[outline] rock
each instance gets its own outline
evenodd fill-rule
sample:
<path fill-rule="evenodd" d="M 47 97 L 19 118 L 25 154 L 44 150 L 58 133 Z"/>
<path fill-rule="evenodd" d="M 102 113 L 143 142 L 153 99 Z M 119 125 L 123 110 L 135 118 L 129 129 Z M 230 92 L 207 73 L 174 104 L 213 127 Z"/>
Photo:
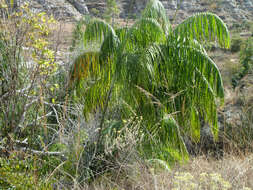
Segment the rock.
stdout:
<path fill-rule="evenodd" d="M 85 0 L 85 4 L 87 7 L 89 12 L 95 16 L 97 17 L 98 16 L 102 17 L 104 12 L 105 12 L 106 8 L 106 1 L 104 0 Z M 94 14 L 94 10 L 96 10 L 97 13 L 95 13 Z"/>
<path fill-rule="evenodd" d="M 190 1 L 182 1 L 181 4 L 180 8 L 183 10 L 187 10 L 185 11 L 193 9 L 194 4 L 195 4 L 193 0 L 188 0 Z"/>
<path fill-rule="evenodd" d="M 240 35 L 242 37 L 250 37 L 251 36 L 251 32 L 241 32 Z"/>
<path fill-rule="evenodd" d="M 172 1 L 167 1 L 169 2 L 163 2 L 165 9 L 172 10 L 176 10 L 177 9 L 177 5 L 176 2 Z"/>
<path fill-rule="evenodd" d="M 243 20 L 247 21 L 253 18 L 253 0 L 229 0 L 215 1 L 191 0 L 160 0 L 163 4 L 167 12 L 170 19 L 174 18 L 176 12 L 177 13 L 173 24 L 181 23 L 184 19 L 188 17 L 197 12 L 210 11 L 215 13 L 221 16 L 225 23 L 230 26 L 235 22 L 240 22 Z M 34 10 L 39 11 L 45 11 L 49 13 L 54 15 L 59 18 L 77 20 L 84 15 L 89 14 L 89 12 L 96 11 L 96 16 L 102 17 L 104 12 L 106 9 L 106 0 L 14 0 L 17 2 L 30 2 L 33 6 Z M 120 17 L 125 19 L 126 18 L 135 18 L 140 16 L 142 11 L 145 7 L 148 0 L 116 0 L 119 6 L 120 10 Z M 215 5 L 215 8 L 210 7 Z M 40 6 L 34 4 L 36 3 L 40 5 Z"/>
<path fill-rule="evenodd" d="M 87 14 L 89 13 L 87 8 L 83 0 L 73 0 L 73 4 L 64 0 L 31 0 L 19 0 L 18 6 L 19 6 L 25 3 L 29 3 L 31 9 L 35 12 L 47 12 L 47 14 L 52 15 L 58 20 L 68 20 L 72 21 L 74 20 L 78 20 L 83 16 L 81 15 Z"/>
<path fill-rule="evenodd" d="M 243 4 L 246 9 L 253 12 L 253 4 L 252 0 L 244 0 L 244 3 Z"/>
<path fill-rule="evenodd" d="M 145 8 L 148 1 L 149 0 L 140 0 L 136 1 L 132 0 L 122 0 L 121 2 L 122 4 L 121 9 L 122 11 L 120 15 L 125 18 L 134 17 L 138 17 L 140 16 L 143 9 Z"/>
<path fill-rule="evenodd" d="M 69 3 L 73 5 L 78 12 L 84 15 L 90 14 L 89 13 L 88 9 L 87 7 L 84 1 L 85 0 L 67 0 Z"/>

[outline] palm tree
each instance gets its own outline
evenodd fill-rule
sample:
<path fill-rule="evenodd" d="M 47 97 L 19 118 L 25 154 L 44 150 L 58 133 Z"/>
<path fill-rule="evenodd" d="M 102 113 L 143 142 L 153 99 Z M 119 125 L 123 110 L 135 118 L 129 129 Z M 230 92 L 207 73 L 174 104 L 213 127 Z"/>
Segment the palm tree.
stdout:
<path fill-rule="evenodd" d="M 187 151 L 181 136 L 187 134 L 197 141 L 200 136 L 200 121 L 205 121 L 211 126 L 214 137 L 217 137 L 218 128 L 217 119 L 217 104 L 223 101 L 224 95 L 223 83 L 219 70 L 214 62 L 207 54 L 203 46 L 203 42 L 215 41 L 223 48 L 229 48 L 229 35 L 227 27 L 219 17 L 211 13 L 199 13 L 190 17 L 174 28 L 170 24 L 163 6 L 159 0 L 150 0 L 140 18 L 130 27 L 115 29 L 102 20 L 94 19 L 87 21 L 83 39 L 86 49 L 73 63 L 71 75 L 71 80 L 84 101 L 85 108 L 84 113 L 89 113 L 100 108 L 103 112 L 100 126 L 102 131 L 106 111 L 116 104 L 120 107 L 120 119 L 124 120 L 133 114 L 142 120 L 142 131 L 147 138 L 143 143 L 144 153 L 151 157 L 155 156 L 164 159 L 176 157 L 187 157 Z"/>

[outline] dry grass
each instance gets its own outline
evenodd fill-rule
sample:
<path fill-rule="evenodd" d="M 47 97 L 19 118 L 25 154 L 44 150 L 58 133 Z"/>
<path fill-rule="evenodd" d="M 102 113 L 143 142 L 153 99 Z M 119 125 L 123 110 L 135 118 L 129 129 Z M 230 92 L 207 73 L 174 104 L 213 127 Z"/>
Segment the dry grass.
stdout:
<path fill-rule="evenodd" d="M 175 190 L 196 189 L 200 190 L 205 189 L 222 189 L 237 190 L 248 189 L 246 187 L 253 189 L 253 154 L 241 157 L 230 155 L 225 155 L 224 159 L 218 160 L 212 159 L 205 157 L 198 157 L 191 159 L 187 164 L 175 166 L 169 171 L 164 169 L 157 170 L 140 162 L 130 165 L 123 165 L 120 171 L 116 171 L 112 174 L 107 174 L 102 176 L 94 182 L 91 186 L 85 189 L 102 190 L 149 190 L 168 190 L 172 189 Z M 204 175 L 208 176 L 203 182 L 202 178 Z"/>
<path fill-rule="evenodd" d="M 223 80 L 224 86 L 227 88 L 232 88 L 232 84 L 231 82 L 233 77 L 236 73 L 240 71 L 241 65 L 239 62 L 239 53 L 232 53 L 227 51 L 221 50 L 220 51 L 219 49 L 212 52 L 208 52 L 208 53 L 217 65 L 220 70 Z"/>
<path fill-rule="evenodd" d="M 220 160 L 210 159 L 206 157 L 200 157 L 192 159 L 189 163 L 183 166 L 179 166 L 179 167 L 173 170 L 187 171 L 191 173 L 195 176 L 197 177 L 199 174 L 204 172 L 209 173 L 217 173 L 221 174 L 224 179 L 228 181 L 229 181 L 232 186 L 231 189 L 243 189 L 241 188 L 245 186 L 248 187 L 253 188 L 253 155 L 251 154 L 252 155 L 242 156 L 240 157 L 232 155 L 225 155 L 223 159 Z"/>

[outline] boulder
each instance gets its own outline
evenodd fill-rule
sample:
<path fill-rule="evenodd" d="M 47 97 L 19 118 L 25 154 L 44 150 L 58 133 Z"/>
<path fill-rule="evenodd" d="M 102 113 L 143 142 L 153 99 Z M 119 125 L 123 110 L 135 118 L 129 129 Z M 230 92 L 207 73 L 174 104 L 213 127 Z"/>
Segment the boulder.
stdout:
<path fill-rule="evenodd" d="M 74 6 L 77 11 L 83 15 L 85 15 L 89 14 L 88 8 L 87 7 L 84 1 L 85 0 L 67 0 L 70 4 Z"/>

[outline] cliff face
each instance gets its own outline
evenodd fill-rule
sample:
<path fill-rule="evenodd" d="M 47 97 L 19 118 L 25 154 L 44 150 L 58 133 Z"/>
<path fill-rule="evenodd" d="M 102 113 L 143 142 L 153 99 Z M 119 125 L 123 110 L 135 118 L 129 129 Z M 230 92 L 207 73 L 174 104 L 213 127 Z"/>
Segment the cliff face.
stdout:
<path fill-rule="evenodd" d="M 177 18 L 174 23 L 180 22 L 187 17 L 195 13 L 199 12 L 208 11 L 213 12 L 217 14 L 227 23 L 239 22 L 243 20 L 252 20 L 253 16 L 253 0 L 161 0 L 168 12 L 168 17 L 172 20 L 177 9 Z M 106 7 L 106 0 L 16 0 L 18 6 L 24 2 L 29 2 L 35 11 L 45 11 L 50 14 L 54 14 L 58 19 L 72 19 L 77 20 L 83 15 L 87 14 L 91 14 L 94 12 L 91 10 L 96 10 L 99 12 L 98 15 L 102 15 Z M 139 15 L 144 8 L 148 0 L 116 0 L 120 9 L 120 17 L 122 18 L 135 17 Z"/>
<path fill-rule="evenodd" d="M 253 20 L 253 0 L 161 0 L 161 1 L 166 9 L 169 17 L 172 20 L 174 16 L 177 9 L 177 18 L 174 22 L 176 23 L 181 21 L 191 15 L 198 12 L 209 11 L 215 13 L 228 23 L 239 22 L 243 20 Z M 147 0 L 121 0 L 122 9 L 121 16 L 125 16 L 129 14 L 136 14 L 136 15 L 140 14 L 141 10 L 145 7 Z"/>

